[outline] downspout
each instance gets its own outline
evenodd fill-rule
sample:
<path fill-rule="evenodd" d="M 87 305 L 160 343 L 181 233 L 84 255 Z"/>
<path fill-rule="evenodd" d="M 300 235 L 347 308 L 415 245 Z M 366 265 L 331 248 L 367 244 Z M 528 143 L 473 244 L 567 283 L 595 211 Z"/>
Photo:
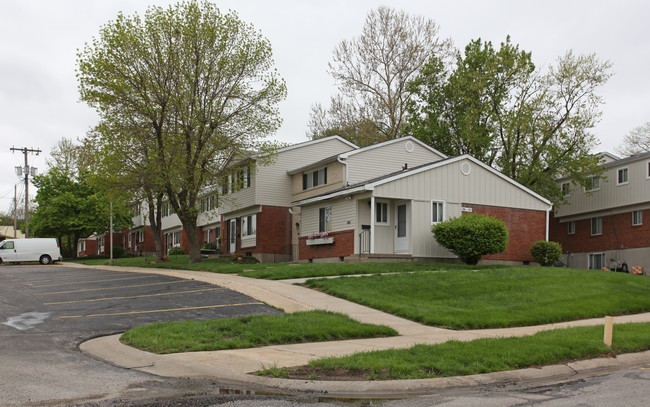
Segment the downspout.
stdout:
<path fill-rule="evenodd" d="M 342 164 L 344 165 L 345 169 L 344 187 L 348 186 L 349 185 L 348 180 L 348 169 L 347 162 L 341 160 L 340 155 L 337 156 L 337 161 Z"/>
<path fill-rule="evenodd" d="M 370 254 L 374 254 L 375 250 L 375 221 L 374 223 L 375 215 L 375 199 L 374 195 L 369 199 L 371 199 L 370 206 L 371 206 L 370 215 Z"/>
<path fill-rule="evenodd" d="M 545 239 L 548 243 L 549 239 L 549 232 L 550 214 L 551 209 L 552 211 L 552 206 L 548 206 L 550 207 L 546 210 L 546 224 L 545 235 Z"/>

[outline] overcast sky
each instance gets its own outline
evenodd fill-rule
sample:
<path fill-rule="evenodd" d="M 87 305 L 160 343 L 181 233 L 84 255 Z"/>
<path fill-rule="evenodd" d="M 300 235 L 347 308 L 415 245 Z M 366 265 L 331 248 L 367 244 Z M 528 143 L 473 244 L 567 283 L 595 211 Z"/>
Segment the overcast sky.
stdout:
<path fill-rule="evenodd" d="M 438 24 L 442 38 L 451 38 L 457 48 L 462 48 L 472 39 L 481 38 L 497 45 L 510 35 L 513 43 L 530 52 L 537 66 L 547 66 L 570 49 L 579 54 L 596 53 L 600 59 L 612 61 L 614 75 L 600 91 L 605 100 L 602 119 L 593 132 L 601 142 L 596 151 L 613 151 L 626 133 L 650 120 L 650 84 L 648 69 L 650 65 L 650 2 L 641 0 L 589 1 L 563 0 L 530 1 L 448 0 L 397 1 L 351 0 L 300 0 L 247 1 L 213 0 L 223 10 L 234 9 L 243 21 L 250 23 L 271 41 L 276 68 L 287 83 L 288 97 L 281 105 L 282 126 L 274 139 L 291 143 L 306 141 L 305 131 L 310 109 L 314 101 L 326 104 L 337 89 L 326 71 L 333 49 L 339 42 L 359 35 L 369 10 L 385 5 L 430 18 Z M 95 112 L 79 101 L 75 71 L 77 50 L 97 36 L 101 26 L 114 18 L 118 12 L 143 14 L 149 4 L 167 5 L 176 1 L 134 0 L 0 0 L 0 204 L 0 211 L 8 211 L 13 198 L 14 184 L 19 184 L 19 192 L 24 189 L 13 168 L 24 163 L 23 154 L 10 152 L 11 146 L 38 148 L 44 151 L 39 156 L 31 155 L 28 160 L 42 172 L 46 170 L 45 159 L 60 138 L 81 138 L 97 119 Z"/>

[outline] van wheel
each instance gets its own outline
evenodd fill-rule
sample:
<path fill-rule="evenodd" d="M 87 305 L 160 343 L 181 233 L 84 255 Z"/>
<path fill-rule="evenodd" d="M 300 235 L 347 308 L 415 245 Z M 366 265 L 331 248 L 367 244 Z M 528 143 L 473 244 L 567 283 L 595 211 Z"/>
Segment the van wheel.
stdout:
<path fill-rule="evenodd" d="M 48 255 L 42 255 L 39 260 L 40 264 L 46 265 L 52 263 L 52 260 L 50 256 Z"/>

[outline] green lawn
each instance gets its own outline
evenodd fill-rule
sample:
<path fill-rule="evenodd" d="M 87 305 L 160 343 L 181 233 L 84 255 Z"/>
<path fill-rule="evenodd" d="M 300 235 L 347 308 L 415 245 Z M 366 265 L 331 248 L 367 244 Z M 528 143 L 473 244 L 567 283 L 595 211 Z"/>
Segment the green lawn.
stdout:
<path fill-rule="evenodd" d="M 282 315 L 268 315 L 206 321 L 191 321 L 158 323 L 134 328 L 126 332 L 121 338 L 122 343 L 141 349 L 160 354 L 196 351 L 205 351 L 248 348 L 277 344 L 286 344 L 394 336 L 398 333 L 389 327 L 359 323 L 342 314 L 320 311 L 308 311 Z"/>
<path fill-rule="evenodd" d="M 603 344 L 603 326 L 581 327 L 541 332 L 535 335 L 515 338 L 483 339 L 466 342 L 453 341 L 438 345 L 418 345 L 408 349 L 366 352 L 344 357 L 320 359 L 310 362 L 308 367 L 259 372 L 277 376 L 318 379 L 319 376 L 329 376 L 328 372 L 341 370 L 354 373 L 367 379 L 416 379 L 478 374 L 554 364 L 577 360 L 624 353 L 638 352 L 650 349 L 650 323 L 615 325 L 612 349 Z"/>
<path fill-rule="evenodd" d="M 358 303 L 428 325 L 457 329 L 476 329 L 536 325 L 611 315 L 632 314 L 650 311 L 650 277 L 602 271 L 556 268 L 525 267 L 503 267 L 474 271 L 468 269 L 445 272 L 380 275 L 364 277 L 309 280 L 306 286 Z"/>
<path fill-rule="evenodd" d="M 341 275 L 391 273 L 430 270 L 454 270 L 467 268 L 459 264 L 429 263 L 334 263 L 289 263 L 267 264 L 231 264 L 229 259 L 205 259 L 199 264 L 189 264 L 189 256 L 183 256 L 171 256 L 168 262 L 149 264 L 156 259 L 143 257 L 123 258 L 115 259 L 115 266 L 194 270 L 230 274 L 239 274 L 247 277 L 273 280 Z M 108 259 L 101 259 L 85 260 L 81 259 L 73 261 L 80 264 L 97 265 L 109 265 Z"/>

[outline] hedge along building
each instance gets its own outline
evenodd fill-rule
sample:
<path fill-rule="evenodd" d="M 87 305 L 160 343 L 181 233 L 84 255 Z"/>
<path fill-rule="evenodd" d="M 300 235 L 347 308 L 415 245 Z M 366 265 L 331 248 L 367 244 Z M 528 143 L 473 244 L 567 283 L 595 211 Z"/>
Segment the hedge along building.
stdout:
<path fill-rule="evenodd" d="M 484 257 L 484 261 L 496 261 L 517 264 L 531 262 L 530 248 L 535 241 L 548 239 L 548 226 L 551 202 L 469 155 L 447 158 L 440 155 L 438 160 L 417 166 L 404 165 L 400 170 L 310 196 L 295 194 L 294 206 L 300 207 L 302 224 L 299 242 L 300 259 L 309 261 L 358 259 L 363 260 L 399 259 L 428 260 L 454 259 L 455 255 L 437 244 L 431 232 L 433 224 L 470 212 L 493 216 L 505 221 L 510 237 L 506 252 Z M 398 160 L 376 160 L 373 165 L 386 173 Z M 349 161 L 347 167 L 348 174 L 359 173 Z M 294 171 L 294 192 L 297 181 L 302 175 Z M 411 148 L 404 144 L 406 152 Z"/>

